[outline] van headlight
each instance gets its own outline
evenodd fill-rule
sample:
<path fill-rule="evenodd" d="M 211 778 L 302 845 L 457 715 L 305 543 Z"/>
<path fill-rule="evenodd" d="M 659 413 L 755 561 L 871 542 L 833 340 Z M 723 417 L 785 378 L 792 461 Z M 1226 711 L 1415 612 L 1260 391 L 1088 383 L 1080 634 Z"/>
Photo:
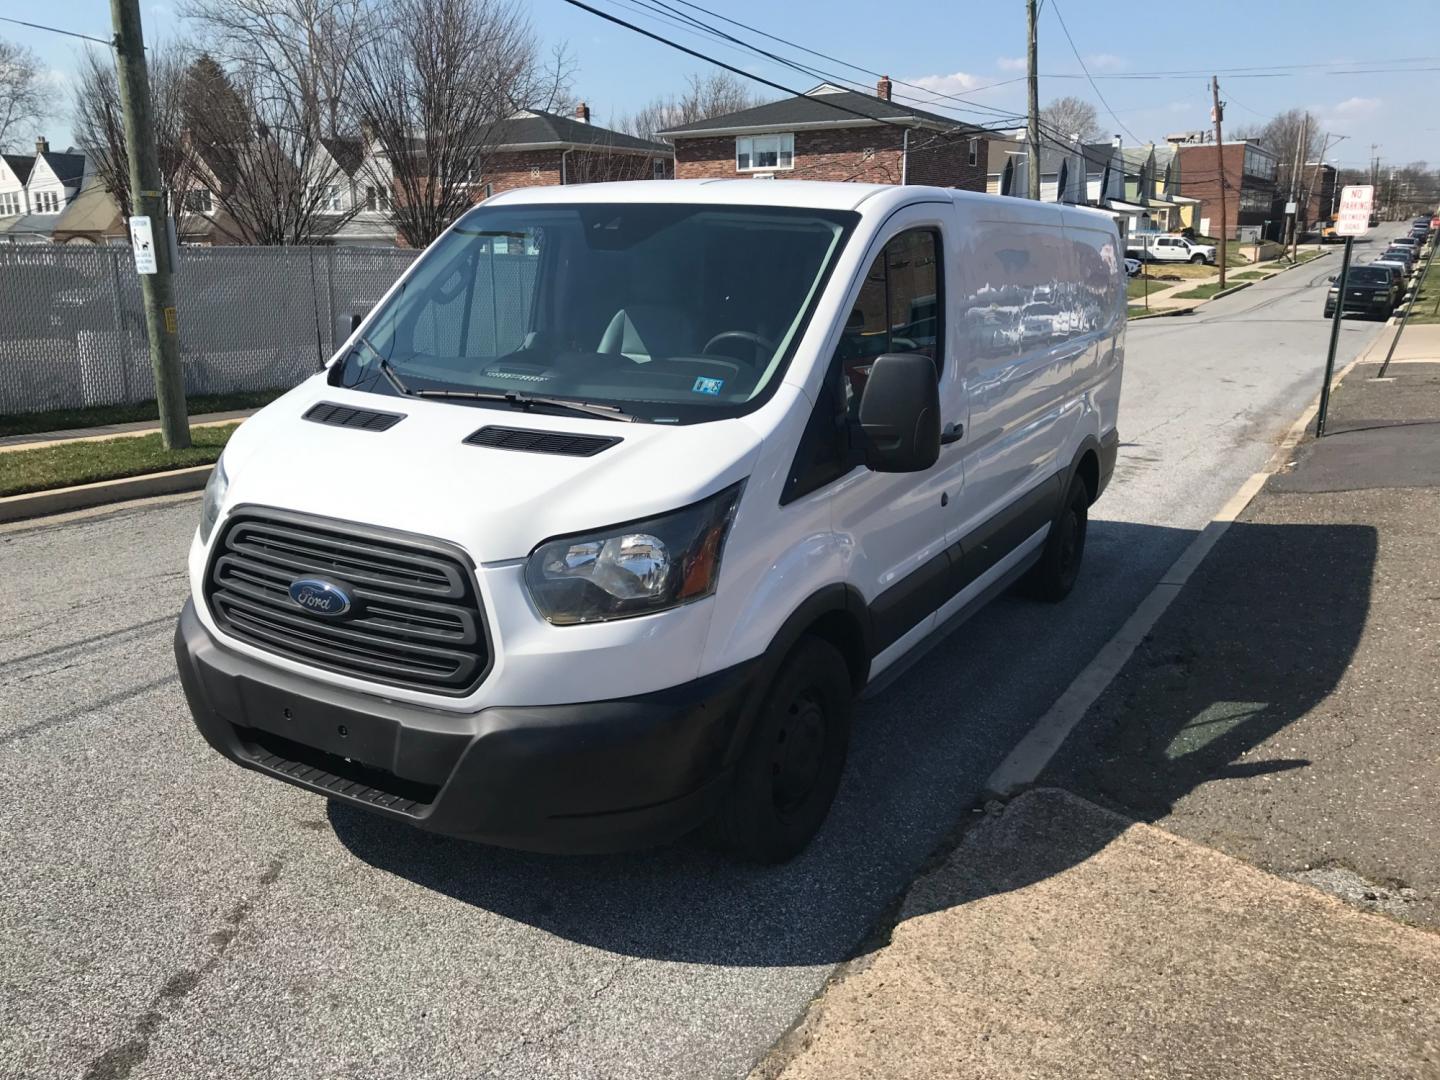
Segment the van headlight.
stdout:
<path fill-rule="evenodd" d="M 733 486 L 701 502 L 664 515 L 592 532 L 549 540 L 535 548 L 525 567 L 526 584 L 539 611 L 551 624 L 566 625 L 594 622 L 652 613 L 709 596 L 715 589 L 726 538 L 739 501 L 743 483 Z"/>
<path fill-rule="evenodd" d="M 202 544 L 207 543 L 218 519 L 228 488 L 228 478 L 224 465 L 224 457 L 223 453 L 216 462 L 205 487 L 202 502 L 199 534 Z"/>

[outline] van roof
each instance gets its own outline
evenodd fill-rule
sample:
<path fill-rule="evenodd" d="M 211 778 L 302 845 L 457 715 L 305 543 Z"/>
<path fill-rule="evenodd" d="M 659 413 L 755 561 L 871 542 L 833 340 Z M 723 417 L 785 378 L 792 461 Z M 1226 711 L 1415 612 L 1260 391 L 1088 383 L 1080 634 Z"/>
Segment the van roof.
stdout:
<path fill-rule="evenodd" d="M 830 181 L 786 180 L 760 181 L 744 179 L 716 179 L 628 181 L 524 188 L 504 192 L 486 200 L 487 204 L 579 202 L 612 203 L 707 203 L 735 205 L 774 206 L 851 210 L 880 193 L 899 190 L 895 186 Z M 910 187 L 909 191 L 922 192 L 928 189 Z"/>
<path fill-rule="evenodd" d="M 1068 224 L 1115 229 L 1113 216 L 1090 208 L 1039 202 L 949 188 L 908 185 L 870 184 L 838 181 L 718 179 L 629 181 L 525 188 L 503 192 L 485 201 L 485 205 L 577 203 L 668 203 L 790 207 L 836 210 L 858 210 L 885 215 L 900 205 L 916 202 L 951 201 L 960 204 L 983 204 L 993 212 L 1000 211 L 1013 220 L 1044 220 L 1052 213 L 1063 211 L 1062 219 Z"/>

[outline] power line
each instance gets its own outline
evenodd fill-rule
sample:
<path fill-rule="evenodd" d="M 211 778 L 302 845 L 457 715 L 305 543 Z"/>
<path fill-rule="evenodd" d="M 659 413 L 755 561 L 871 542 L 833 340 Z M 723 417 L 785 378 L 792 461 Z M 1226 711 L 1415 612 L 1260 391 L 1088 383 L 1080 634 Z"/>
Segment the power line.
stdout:
<path fill-rule="evenodd" d="M 1119 118 L 1111 108 L 1099 88 L 1084 62 L 1071 36 L 1058 5 L 1058 1 L 1051 4 L 1068 42 L 1077 61 L 1101 103 L 1124 132 L 1137 143 L 1142 142 Z"/>
<path fill-rule="evenodd" d="M 102 39 L 76 32 L 29 22 L 9 17 L 0 16 L 0 22 L 4 22 L 22 26 L 29 28 L 76 38 L 88 41 L 109 47 L 113 47 L 113 40 L 107 39 Z"/>

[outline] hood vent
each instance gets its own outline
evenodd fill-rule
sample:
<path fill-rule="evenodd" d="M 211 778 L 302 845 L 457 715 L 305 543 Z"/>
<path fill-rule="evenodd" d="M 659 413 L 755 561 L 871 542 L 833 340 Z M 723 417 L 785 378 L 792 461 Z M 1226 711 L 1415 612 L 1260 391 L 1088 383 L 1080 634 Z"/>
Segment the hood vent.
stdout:
<path fill-rule="evenodd" d="M 464 439 L 464 444 L 527 452 L 582 457 L 591 457 L 620 442 L 622 438 L 535 430 L 492 425 L 481 428 Z"/>
<path fill-rule="evenodd" d="M 328 402 L 320 402 L 311 407 L 302 417 L 307 420 L 328 425 L 377 432 L 386 431 L 404 418 L 406 414 L 398 414 L 351 407 Z"/>

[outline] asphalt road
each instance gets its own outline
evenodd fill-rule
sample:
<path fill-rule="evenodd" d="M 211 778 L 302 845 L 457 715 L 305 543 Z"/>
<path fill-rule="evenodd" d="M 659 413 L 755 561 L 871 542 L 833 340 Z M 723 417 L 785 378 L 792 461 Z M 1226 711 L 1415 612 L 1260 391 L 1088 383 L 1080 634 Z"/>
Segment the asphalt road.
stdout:
<path fill-rule="evenodd" d="M 831 822 L 808 854 L 782 869 L 743 868 L 691 841 L 638 855 L 570 859 L 510 853 L 437 838 L 351 811 L 223 762 L 194 733 L 174 672 L 169 637 L 185 593 L 184 554 L 198 511 L 195 498 L 0 532 L 0 780 L 10 795 L 0 805 L 0 1074 L 9 1077 L 740 1077 L 801 1012 L 834 964 L 846 958 L 922 862 L 971 807 L 985 778 L 1105 641 L 1214 511 L 1256 470 L 1319 386 L 1328 326 L 1320 317 L 1323 280 L 1339 266 L 1335 255 L 1207 306 L 1197 316 L 1141 322 L 1130 329 L 1117 479 L 1095 510 L 1085 572 L 1075 595 L 1056 608 L 1005 597 L 931 652 L 889 690 L 860 708 L 850 767 Z M 1346 321 L 1341 362 L 1371 340 L 1378 324 Z"/>

